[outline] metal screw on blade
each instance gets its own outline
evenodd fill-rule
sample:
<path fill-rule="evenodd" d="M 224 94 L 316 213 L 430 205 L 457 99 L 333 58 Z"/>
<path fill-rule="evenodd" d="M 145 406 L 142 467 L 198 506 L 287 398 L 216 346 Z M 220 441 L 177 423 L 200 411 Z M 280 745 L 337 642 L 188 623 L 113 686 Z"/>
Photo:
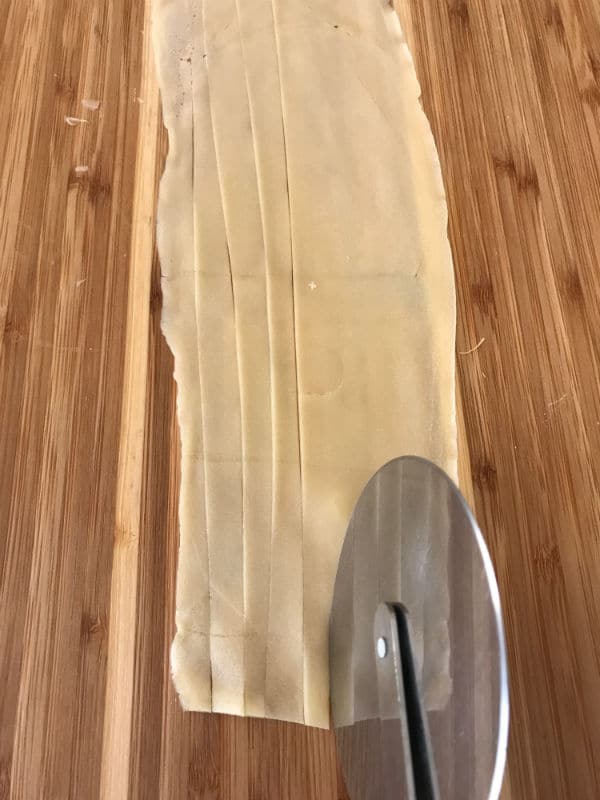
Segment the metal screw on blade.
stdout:
<path fill-rule="evenodd" d="M 377 640 L 376 650 L 377 648 L 377 655 L 382 659 L 386 657 L 387 653 L 387 640 L 383 637 L 379 637 Z"/>

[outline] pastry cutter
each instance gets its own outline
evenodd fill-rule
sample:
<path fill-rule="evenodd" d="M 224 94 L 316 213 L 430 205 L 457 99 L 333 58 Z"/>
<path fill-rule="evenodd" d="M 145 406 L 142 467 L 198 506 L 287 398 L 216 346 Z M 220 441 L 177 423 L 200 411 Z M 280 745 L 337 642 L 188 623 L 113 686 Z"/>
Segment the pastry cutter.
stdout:
<path fill-rule="evenodd" d="M 332 714 L 341 766 L 351 800 L 496 800 L 500 792 L 506 756 L 509 712 L 507 662 L 497 580 L 484 539 L 462 495 L 447 475 L 432 463 L 418 457 L 402 457 L 389 462 L 371 478 L 355 507 L 343 545 L 335 585 L 330 624 L 330 653 Z"/>

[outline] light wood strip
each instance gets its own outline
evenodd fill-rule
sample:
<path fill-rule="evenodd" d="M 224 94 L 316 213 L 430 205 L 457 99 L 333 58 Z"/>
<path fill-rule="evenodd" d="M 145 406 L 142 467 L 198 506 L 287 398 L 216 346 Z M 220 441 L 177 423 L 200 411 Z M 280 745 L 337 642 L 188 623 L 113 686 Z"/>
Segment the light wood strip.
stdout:
<path fill-rule="evenodd" d="M 152 261 L 155 244 L 155 218 L 159 107 L 159 95 L 154 68 L 150 30 L 150 8 L 147 4 L 143 20 L 143 49 L 141 57 L 144 68 L 130 101 L 140 106 L 136 160 L 127 308 L 125 356 L 119 458 L 116 487 L 116 510 L 109 615 L 106 690 L 100 797 L 106 800 L 127 796 L 129 787 L 129 767 L 132 718 L 135 639 L 131 632 L 135 630 L 138 590 L 138 567 L 144 456 L 145 413 L 147 400 L 147 375 L 149 343 L 149 303 Z"/>

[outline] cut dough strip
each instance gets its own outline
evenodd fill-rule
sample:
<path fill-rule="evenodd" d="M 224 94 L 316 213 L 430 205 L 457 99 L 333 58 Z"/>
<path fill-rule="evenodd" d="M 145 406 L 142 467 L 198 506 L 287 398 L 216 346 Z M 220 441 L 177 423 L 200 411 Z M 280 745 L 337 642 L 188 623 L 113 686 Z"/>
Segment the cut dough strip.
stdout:
<path fill-rule="evenodd" d="M 244 607 L 245 621 L 244 687 L 246 713 L 258 716 L 265 715 L 266 660 L 269 594 L 272 497 L 271 349 L 266 270 L 253 138 L 235 0 L 218 3 L 202 0 L 202 15 L 204 48 L 203 61 L 195 71 L 208 79 L 211 121 L 232 276 L 239 361 L 239 379 L 242 414 Z M 213 405 L 218 409 L 219 395 L 211 397 Z M 195 191 L 202 194 L 205 188 L 200 184 Z M 227 635 L 226 627 L 221 633 Z"/>
<path fill-rule="evenodd" d="M 180 501 L 180 546 L 176 606 L 177 635 L 172 650 L 172 664 L 183 706 L 193 708 L 211 708 L 209 563 L 204 484 L 204 447 L 202 421 L 197 402 L 201 396 L 197 341 L 197 313 L 193 289 L 194 259 L 193 158 L 193 132 L 190 55 L 192 46 L 187 17 L 181 13 L 180 0 L 156 0 L 154 7 L 154 45 L 160 86 L 170 86 L 169 92 L 163 91 L 163 117 L 169 132 L 169 159 L 161 183 L 158 214 L 163 223 L 158 227 L 158 245 L 161 258 L 163 309 L 162 326 L 174 356 L 177 386 L 177 409 L 182 441 L 182 475 Z"/>
<path fill-rule="evenodd" d="M 244 713 L 245 671 L 244 664 L 245 634 L 245 593 L 243 518 L 243 447 L 239 368 L 240 355 L 236 328 L 238 307 L 231 271 L 228 241 L 220 196 L 220 186 L 213 139 L 209 88 L 200 49 L 196 46 L 192 53 L 194 111 L 194 213 L 196 229 L 196 261 L 195 290 L 200 317 L 199 333 L 200 371 L 206 455 L 205 460 L 210 576 L 211 616 L 210 642 L 212 671 L 212 709 L 223 712 Z M 192 19 L 193 42 L 197 43 L 201 34 L 201 6 L 194 0 Z"/>
<path fill-rule="evenodd" d="M 266 705 L 268 715 L 299 722 L 304 721 L 303 682 L 303 540 L 300 450 L 296 355 L 294 300 L 288 185 L 279 76 L 271 0 L 257 0 L 253 3 L 236 0 L 255 152 L 263 236 L 265 248 L 271 347 L 273 418 L 273 508 L 271 550 L 272 561 L 267 648 L 267 680 Z"/>

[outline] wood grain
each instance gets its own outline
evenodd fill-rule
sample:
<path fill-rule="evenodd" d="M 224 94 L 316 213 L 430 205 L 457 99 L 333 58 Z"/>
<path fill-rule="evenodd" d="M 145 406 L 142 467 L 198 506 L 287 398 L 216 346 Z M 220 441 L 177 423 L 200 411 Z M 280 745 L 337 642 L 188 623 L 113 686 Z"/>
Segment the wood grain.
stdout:
<path fill-rule="evenodd" d="M 173 633 L 179 447 L 171 357 L 161 335 L 159 265 L 153 250 L 155 193 L 166 150 L 149 47 L 149 12 L 145 0 L 102 0 L 87 7 L 74 0 L 0 0 L 0 410 L 0 798 L 198 798 L 324 800 L 344 797 L 331 734 L 290 724 L 181 713 L 168 674 L 168 649 Z M 447 191 L 459 300 L 458 352 L 479 349 L 457 357 L 464 426 L 464 454 L 470 457 L 476 511 L 492 548 L 504 601 L 511 669 L 512 722 L 507 791 L 515 799 L 594 799 L 600 794 L 600 757 L 595 746 L 600 725 L 600 352 L 600 6 L 591 0 L 398 0 L 441 158 Z M 81 107 L 82 99 L 101 100 L 97 111 Z M 64 117 L 87 119 L 71 127 Z"/>

